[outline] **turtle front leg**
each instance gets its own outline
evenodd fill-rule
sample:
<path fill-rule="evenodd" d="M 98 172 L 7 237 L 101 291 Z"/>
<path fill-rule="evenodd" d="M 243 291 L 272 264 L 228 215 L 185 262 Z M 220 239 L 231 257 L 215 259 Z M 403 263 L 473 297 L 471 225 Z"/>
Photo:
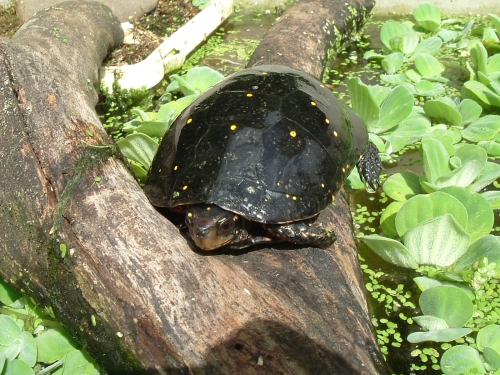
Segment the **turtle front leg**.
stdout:
<path fill-rule="evenodd" d="M 285 241 L 301 245 L 309 245 L 324 248 L 331 246 L 336 240 L 336 236 L 334 232 L 324 228 L 317 224 L 315 224 L 313 220 L 304 220 L 302 221 L 294 222 L 283 224 L 266 224 L 264 227 L 273 237 L 281 241 Z"/>

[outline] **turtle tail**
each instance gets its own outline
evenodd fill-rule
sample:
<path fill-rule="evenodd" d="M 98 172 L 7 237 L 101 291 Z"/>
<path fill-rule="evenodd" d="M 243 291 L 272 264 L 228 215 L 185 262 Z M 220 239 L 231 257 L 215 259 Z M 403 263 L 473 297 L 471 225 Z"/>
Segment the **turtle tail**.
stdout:
<path fill-rule="evenodd" d="M 375 191 L 381 186 L 379 177 L 380 171 L 383 168 L 379 154 L 378 148 L 371 142 L 369 142 L 366 149 L 364 154 L 357 163 L 358 172 L 362 181 L 369 185 L 369 187 Z"/>

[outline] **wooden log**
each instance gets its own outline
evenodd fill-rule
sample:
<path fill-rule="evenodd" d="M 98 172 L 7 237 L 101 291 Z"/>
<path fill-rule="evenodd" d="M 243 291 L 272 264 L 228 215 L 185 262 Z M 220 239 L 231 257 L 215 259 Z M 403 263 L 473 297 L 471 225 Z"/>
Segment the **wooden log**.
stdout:
<path fill-rule="evenodd" d="M 369 318 L 352 236 L 351 219 L 345 194 L 339 194 L 335 210 L 325 210 L 322 220 L 339 234 L 339 241 L 330 249 L 279 247 L 246 252 L 233 256 L 226 254 L 205 255 L 192 249 L 175 226 L 154 210 L 118 155 L 116 147 L 102 127 L 94 110 L 96 102 L 97 68 L 108 51 L 121 42 L 122 35 L 118 22 L 105 6 L 93 2 L 77 1 L 64 3 L 40 13 L 24 25 L 12 39 L 0 41 L 0 176 L 3 183 L 0 204 L 1 249 L 0 276 L 44 304 L 51 305 L 62 323 L 110 374 L 374 374 L 383 372 Z M 325 2 L 332 13 L 348 7 L 342 2 Z M 306 18 L 308 24 L 323 24 L 312 16 Z M 263 56 L 258 63 L 280 63 Z M 308 2 L 315 10 L 323 1 Z M 367 5 L 350 4 L 360 12 Z M 319 41 L 328 34 L 326 30 L 316 36 Z M 316 68 L 305 68 L 317 76 Z M 290 33 L 289 44 L 297 37 Z"/>

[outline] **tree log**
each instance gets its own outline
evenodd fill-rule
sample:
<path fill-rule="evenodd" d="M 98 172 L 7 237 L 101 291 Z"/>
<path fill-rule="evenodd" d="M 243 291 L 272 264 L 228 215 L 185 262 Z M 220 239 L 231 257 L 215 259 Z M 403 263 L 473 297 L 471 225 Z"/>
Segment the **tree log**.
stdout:
<path fill-rule="evenodd" d="M 118 21 L 105 6 L 95 2 L 77 1 L 64 3 L 39 13 L 24 25 L 12 39 L 0 41 L 0 175 L 3 182 L 0 205 L 1 249 L 0 276 L 44 304 L 51 305 L 58 318 L 110 374 L 377 374 L 385 371 L 380 361 L 368 313 L 352 234 L 351 219 L 345 193 L 339 194 L 335 209 L 326 209 L 321 219 L 338 233 L 339 241 L 327 250 L 281 246 L 238 253 L 234 256 L 222 253 L 208 255 L 197 252 L 172 224 L 152 207 L 120 158 L 113 142 L 104 131 L 95 112 L 98 66 L 109 50 L 120 43 L 123 37 Z M 293 16 L 295 7 L 305 24 L 322 26 L 310 39 L 295 43 L 303 27 L 288 32 L 286 47 L 277 55 L 288 59 L 272 59 L 274 48 L 258 56 L 258 62 L 295 66 L 319 77 L 326 54 L 326 45 L 336 40 L 331 25 L 347 28 L 347 24 L 334 18 L 349 7 L 342 1 L 300 1 L 283 15 L 282 22 Z M 349 4 L 358 11 L 357 26 L 363 22 L 365 10 L 374 4 L 368 1 Z M 308 50 L 315 59 L 294 52 L 294 47 Z M 305 4 L 315 11 L 305 17 Z"/>

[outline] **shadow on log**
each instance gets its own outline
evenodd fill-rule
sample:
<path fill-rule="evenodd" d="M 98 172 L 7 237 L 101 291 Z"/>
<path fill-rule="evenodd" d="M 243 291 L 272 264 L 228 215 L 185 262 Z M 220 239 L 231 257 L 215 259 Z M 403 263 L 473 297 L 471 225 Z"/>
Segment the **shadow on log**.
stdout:
<path fill-rule="evenodd" d="M 0 212 L 1 249 L 0 276 L 44 304 L 50 304 L 63 324 L 110 374 L 374 374 L 386 372 L 380 362 L 366 304 L 352 233 L 351 219 L 345 193 L 339 195 L 336 206 L 326 210 L 321 219 L 340 236 L 335 246 L 327 250 L 308 248 L 270 248 L 242 253 L 236 256 L 199 254 L 191 248 L 175 226 L 154 210 L 118 156 L 115 145 L 104 131 L 94 110 L 97 99 L 97 68 L 108 52 L 121 43 L 123 37 L 119 23 L 106 7 L 94 2 L 65 2 L 39 13 L 24 25 L 12 39 L 0 41 L 0 175 L 2 182 Z M 343 1 L 300 1 L 286 12 L 264 40 L 251 63 L 291 65 L 319 77 L 326 59 L 327 46 L 339 42 L 332 25 L 344 35 L 352 25 L 360 26 L 373 3 L 368 1 L 348 4 Z M 284 26 L 288 27 L 279 51 L 266 42 Z M 346 17 L 348 7 L 357 11 L 356 17 Z M 64 257 L 60 249 L 62 243 L 68 250 Z"/>

